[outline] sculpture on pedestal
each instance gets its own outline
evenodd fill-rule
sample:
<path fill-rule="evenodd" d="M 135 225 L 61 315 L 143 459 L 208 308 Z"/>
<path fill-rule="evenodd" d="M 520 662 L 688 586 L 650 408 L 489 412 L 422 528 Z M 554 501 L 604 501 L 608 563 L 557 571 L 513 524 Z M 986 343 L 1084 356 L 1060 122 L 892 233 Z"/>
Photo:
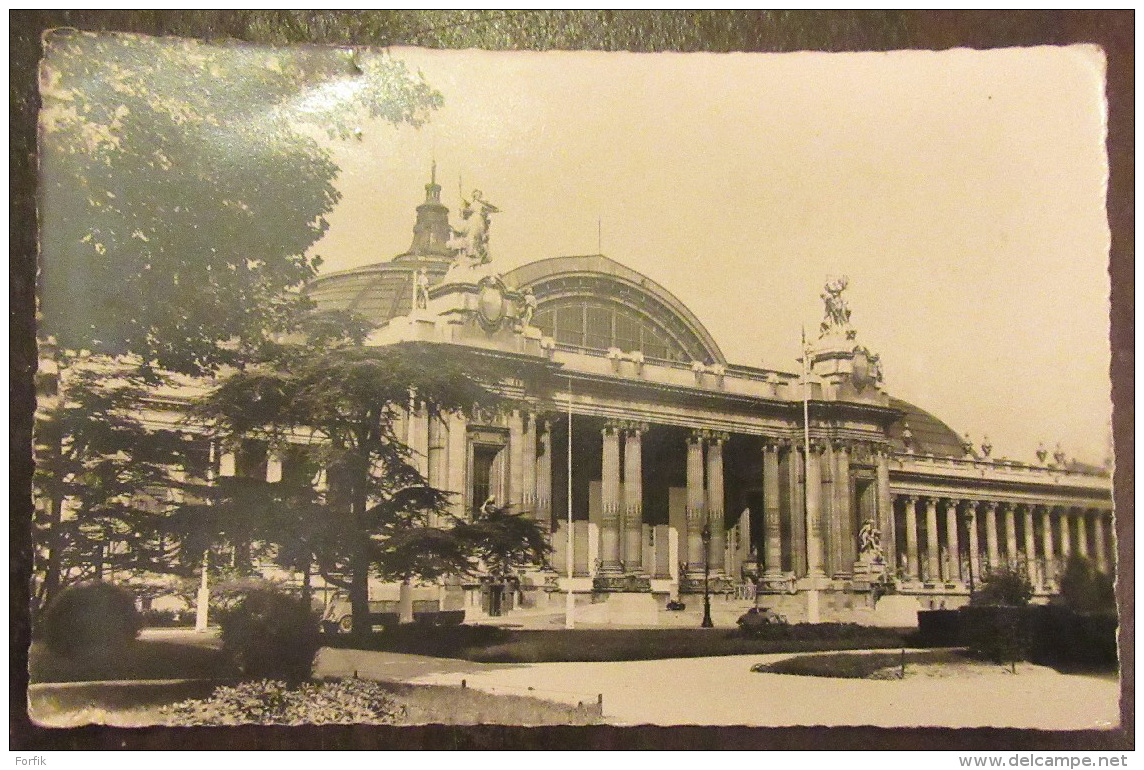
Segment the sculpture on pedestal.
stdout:
<path fill-rule="evenodd" d="M 490 214 L 499 213 L 498 207 L 483 199 L 483 193 L 479 190 L 474 190 L 471 195 L 471 200 L 464 200 L 461 210 L 462 222 L 459 227 L 451 228 L 454 236 L 448 241 L 447 247 L 458 250 L 453 267 L 462 267 L 475 268 L 491 262 L 488 246 L 489 242 Z"/>
<path fill-rule="evenodd" d="M 820 338 L 829 337 L 839 337 L 848 340 L 853 340 L 857 332 L 851 327 L 850 320 L 851 311 L 846 300 L 842 295 L 848 284 L 848 277 L 843 277 L 828 279 L 821 297 L 824 303 L 824 318 L 820 325 Z"/>
<path fill-rule="evenodd" d="M 429 295 L 428 291 L 429 287 L 429 278 L 426 270 L 423 268 L 414 274 L 414 287 L 413 310 L 424 310 L 428 308 Z"/>

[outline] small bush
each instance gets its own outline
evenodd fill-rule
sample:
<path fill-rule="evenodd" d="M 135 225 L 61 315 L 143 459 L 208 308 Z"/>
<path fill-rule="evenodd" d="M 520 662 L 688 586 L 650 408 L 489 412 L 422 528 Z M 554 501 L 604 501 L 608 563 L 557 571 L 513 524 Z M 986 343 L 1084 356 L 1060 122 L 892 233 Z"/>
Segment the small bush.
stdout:
<path fill-rule="evenodd" d="M 168 628 L 194 625 L 195 619 L 195 614 L 193 610 L 171 610 L 149 609 L 142 612 L 141 617 L 144 627 L 155 628 Z"/>
<path fill-rule="evenodd" d="M 970 605 L 959 609 L 961 639 L 974 654 L 996 662 L 1014 664 L 1018 661 L 1027 659 L 1034 637 L 1033 628 L 1039 607 L 987 606 Z"/>
<path fill-rule="evenodd" d="M 318 616 L 297 599 L 269 590 L 251 591 L 231 609 L 222 612 L 220 618 L 221 637 L 224 651 L 231 655 L 243 674 L 252 678 L 283 679 L 293 682 L 309 679 L 314 656 L 320 645 Z"/>
<path fill-rule="evenodd" d="M 172 725 L 236 725 L 247 724 L 270 725 L 331 724 L 386 724 L 395 722 L 396 706 L 394 700 L 379 683 L 361 679 L 346 679 L 319 683 L 305 683 L 295 688 L 282 681 L 261 680 L 217 688 L 209 699 L 184 701 L 164 708 L 163 713 Z"/>
<path fill-rule="evenodd" d="M 983 580 L 971 598 L 971 604 L 993 606 L 1027 606 L 1032 599 L 1033 587 L 1025 571 L 1018 567 L 1005 567 L 994 568 Z"/>
<path fill-rule="evenodd" d="M 125 589 L 108 583 L 99 582 L 72 586 L 62 591 L 48 607 L 43 618 L 41 630 L 45 643 L 52 652 L 66 656 L 82 653 L 93 655 L 105 655 L 123 648 L 137 637 L 142 625 L 133 594 Z"/>

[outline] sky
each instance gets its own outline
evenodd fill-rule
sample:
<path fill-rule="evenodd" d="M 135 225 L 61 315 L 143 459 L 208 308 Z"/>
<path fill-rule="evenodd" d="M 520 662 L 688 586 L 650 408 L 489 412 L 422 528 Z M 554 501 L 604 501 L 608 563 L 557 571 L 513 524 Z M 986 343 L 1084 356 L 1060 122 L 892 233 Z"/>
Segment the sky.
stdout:
<path fill-rule="evenodd" d="M 336 184 L 343 195 L 325 236 L 312 250 L 324 258 L 323 273 L 389 259 L 407 249 L 433 158 L 445 202 L 456 216 L 461 193 L 478 188 L 501 210 L 490 226 L 490 251 L 501 272 L 546 257 L 601 252 L 665 286 L 697 315 L 732 363 L 797 372 L 801 326 L 815 334 L 823 313 L 820 295 L 827 276 L 844 275 L 858 342 L 881 355 L 887 391 L 938 416 L 959 433 L 992 440 L 994 456 L 1031 461 L 1040 442 L 1051 451 L 1059 442 L 1069 456 L 1098 464 L 1110 453 L 1109 298 L 1103 55 L 1090 46 L 935 52 L 748 54 L 663 54 L 391 50 L 443 94 L 444 104 L 422 128 L 365 123 L 360 141 L 330 145 L 342 172 Z"/>

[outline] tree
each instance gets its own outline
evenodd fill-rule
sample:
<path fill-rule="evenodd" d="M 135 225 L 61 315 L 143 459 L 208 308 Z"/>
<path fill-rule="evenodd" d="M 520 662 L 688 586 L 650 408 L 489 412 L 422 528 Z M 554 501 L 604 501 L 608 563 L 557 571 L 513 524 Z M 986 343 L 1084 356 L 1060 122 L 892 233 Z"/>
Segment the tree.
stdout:
<path fill-rule="evenodd" d="M 1102 573 L 1095 569 L 1091 561 L 1075 553 L 1069 557 L 1060 581 L 1061 601 L 1068 607 L 1078 613 L 1096 613 L 1116 615 L 1116 601 L 1114 584 L 1111 576 Z"/>
<path fill-rule="evenodd" d="M 442 99 L 423 80 L 386 55 L 342 48 L 276 49 L 128 35 L 99 35 L 62 29 L 47 36 L 41 82 L 43 313 L 41 333 L 53 335 L 63 350 L 89 350 L 114 355 L 133 354 L 146 372 L 157 369 L 196 375 L 215 372 L 224 364 L 239 364 L 273 332 L 289 327 L 304 299 L 294 290 L 313 277 L 320 260 L 306 253 L 327 229 L 326 217 L 340 196 L 332 184 L 339 170 L 318 137 L 352 138 L 369 119 L 420 125 Z"/>
<path fill-rule="evenodd" d="M 34 480 L 39 505 L 33 517 L 40 573 L 35 595 L 35 606 L 45 607 L 61 589 L 73 583 L 102 578 L 104 567 L 119 570 L 164 570 L 171 566 L 169 544 L 162 541 L 160 522 L 172 502 L 169 490 L 180 486 L 172 471 L 183 463 L 186 441 L 175 427 L 149 424 L 142 419 L 150 389 L 139 381 L 132 366 L 101 356 L 86 356 L 76 361 L 69 356 L 59 373 L 40 372 L 41 397 L 37 414 L 37 463 Z"/>
<path fill-rule="evenodd" d="M 132 417 L 132 408 L 170 372 L 204 376 L 265 356 L 275 334 L 291 330 L 309 304 L 296 290 L 314 275 L 321 259 L 307 252 L 326 230 L 326 217 L 340 196 L 333 185 L 338 169 L 319 137 L 350 139 L 372 120 L 419 126 L 441 102 L 441 96 L 388 55 L 348 49 L 279 50 L 173 39 L 60 30 L 47 34 L 41 78 L 41 368 L 57 371 L 63 400 L 42 404 L 37 425 L 37 543 L 43 554 L 41 593 L 53 594 L 75 569 L 90 569 L 108 558 L 93 559 L 92 549 L 118 538 L 132 541 L 119 556 L 136 560 L 150 554 L 166 567 L 195 549 L 165 543 L 159 521 L 171 508 L 160 496 L 141 506 L 140 493 L 174 484 L 168 474 L 178 442 L 175 431 L 152 431 Z M 100 370 L 68 372 L 78 360 L 107 362 Z"/>
<path fill-rule="evenodd" d="M 309 554 L 325 579 L 348 590 L 357 634 L 368 634 L 368 582 L 371 571 L 384 578 L 405 581 L 471 571 L 479 544 L 468 536 L 476 532 L 450 517 L 447 493 L 430 487 L 415 465 L 411 451 L 397 434 L 397 423 L 412 403 L 424 410 L 431 420 L 450 412 L 504 404 L 494 387 L 501 376 L 475 357 L 461 360 L 454 351 L 423 344 L 402 344 L 377 348 L 365 348 L 345 337 L 338 345 L 328 339 L 321 348 L 305 345 L 283 346 L 274 362 L 233 374 L 221 382 L 201 403 L 197 414 L 216 430 L 220 440 L 233 442 L 255 434 L 284 446 L 290 438 L 310 441 L 309 448 L 327 478 L 326 488 L 307 505 L 276 509 L 290 520 L 257 530 L 274 542 L 295 547 L 308 540 Z M 429 526 L 433 516 L 446 520 L 447 526 Z"/>
<path fill-rule="evenodd" d="M 525 568 L 546 564 L 548 556 L 553 550 L 544 532 L 536 525 L 535 521 L 520 514 L 511 512 L 507 506 L 481 508 L 471 521 L 464 524 L 463 538 L 474 544 L 476 555 L 488 574 L 503 581 L 517 576 Z"/>
<path fill-rule="evenodd" d="M 1001 566 L 993 569 L 983 577 L 979 586 L 971 598 L 971 604 L 993 606 L 1027 606 L 1032 599 L 1033 588 L 1025 571 L 1018 567 Z"/>

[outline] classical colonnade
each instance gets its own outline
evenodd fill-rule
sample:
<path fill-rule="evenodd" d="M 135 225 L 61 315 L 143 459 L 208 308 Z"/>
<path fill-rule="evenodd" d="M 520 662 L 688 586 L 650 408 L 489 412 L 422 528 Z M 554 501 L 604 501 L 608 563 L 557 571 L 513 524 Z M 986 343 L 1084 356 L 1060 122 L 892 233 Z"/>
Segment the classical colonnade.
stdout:
<path fill-rule="evenodd" d="M 1049 588 L 1058 579 L 1069 556 L 1073 554 L 1092 559 L 1099 571 L 1108 572 L 1110 567 L 1110 512 L 1104 509 L 1061 505 L 971 499 L 906 493 L 893 495 L 904 529 L 904 549 L 897 564 L 907 581 L 930 583 L 945 582 L 964 583 L 979 579 L 991 569 L 1006 566 L 1025 569 L 1032 584 L 1040 589 Z"/>

